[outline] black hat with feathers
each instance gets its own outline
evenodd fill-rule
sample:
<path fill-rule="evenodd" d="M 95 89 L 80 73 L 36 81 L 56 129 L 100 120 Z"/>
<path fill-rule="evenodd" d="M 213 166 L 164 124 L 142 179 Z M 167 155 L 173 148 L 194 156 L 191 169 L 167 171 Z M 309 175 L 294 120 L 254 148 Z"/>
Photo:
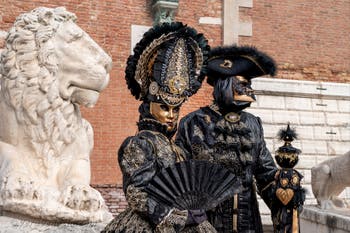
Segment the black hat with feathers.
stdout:
<path fill-rule="evenodd" d="M 176 105 L 180 104 L 188 97 L 196 93 L 200 87 L 205 76 L 205 68 L 208 55 L 210 48 L 205 37 L 194 29 L 185 25 L 180 22 L 164 23 L 153 27 L 144 34 L 142 39 L 136 44 L 133 55 L 129 56 L 125 73 L 126 82 L 133 96 L 138 100 L 143 100 L 159 102 L 163 102 L 170 105 Z"/>
<path fill-rule="evenodd" d="M 269 75 L 274 76 L 276 72 L 276 66 L 275 62 L 271 57 L 252 46 L 241 46 L 233 45 L 231 46 L 225 46 L 213 48 L 210 52 L 208 60 L 207 70 L 208 74 L 207 73 L 208 78 L 207 81 L 210 85 L 214 85 L 216 79 L 220 78 L 223 79 L 233 76 L 242 76 L 249 80 L 253 78 L 258 77 L 264 75 Z"/>

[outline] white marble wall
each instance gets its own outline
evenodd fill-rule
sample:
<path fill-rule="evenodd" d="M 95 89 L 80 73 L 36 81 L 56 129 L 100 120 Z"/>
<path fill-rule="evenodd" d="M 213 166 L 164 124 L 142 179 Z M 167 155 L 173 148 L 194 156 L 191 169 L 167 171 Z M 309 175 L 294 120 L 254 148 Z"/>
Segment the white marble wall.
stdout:
<path fill-rule="evenodd" d="M 350 150 L 350 84 L 289 80 L 266 78 L 253 79 L 253 87 L 256 91 L 257 97 L 257 102 L 252 105 L 249 111 L 261 118 L 263 122 L 264 132 L 268 148 L 274 157 L 274 151 L 278 149 L 283 143 L 277 139 L 277 132 L 289 122 L 299 135 L 299 139 L 293 142 L 293 146 L 302 150 L 297 168 L 304 176 L 303 185 L 307 190 L 307 197 L 306 204 L 317 204 L 311 189 L 311 167 L 325 160 L 345 153 Z M 260 207 L 262 214 L 263 220 L 266 224 L 271 222 L 268 209 L 260 199 Z M 350 199 L 350 188 L 348 188 L 340 195 Z"/>

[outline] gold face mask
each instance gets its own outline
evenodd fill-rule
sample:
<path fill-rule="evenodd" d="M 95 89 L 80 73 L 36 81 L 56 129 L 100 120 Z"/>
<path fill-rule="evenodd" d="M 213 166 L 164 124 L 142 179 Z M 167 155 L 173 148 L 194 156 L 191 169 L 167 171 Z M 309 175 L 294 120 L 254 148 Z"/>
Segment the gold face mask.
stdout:
<path fill-rule="evenodd" d="M 243 88 L 245 89 L 245 93 L 244 94 L 240 94 L 235 90 L 233 90 L 234 98 L 234 100 L 238 101 L 249 102 L 253 102 L 256 100 L 252 98 L 253 91 L 250 87 L 249 81 L 243 77 L 241 76 L 235 76 L 236 80 L 237 79 L 241 86 L 241 88 Z"/>
<path fill-rule="evenodd" d="M 150 105 L 150 112 L 153 117 L 158 121 L 162 123 L 167 125 L 167 130 L 170 131 L 174 129 L 176 127 L 179 116 L 180 108 L 181 105 L 173 106 L 164 104 L 164 103 L 151 102 Z"/>

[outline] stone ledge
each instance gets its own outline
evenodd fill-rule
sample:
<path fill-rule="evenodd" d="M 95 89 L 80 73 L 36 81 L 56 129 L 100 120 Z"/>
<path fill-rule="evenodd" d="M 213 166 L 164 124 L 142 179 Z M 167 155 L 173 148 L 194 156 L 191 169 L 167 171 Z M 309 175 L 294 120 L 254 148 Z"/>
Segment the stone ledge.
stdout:
<path fill-rule="evenodd" d="M 220 25 L 222 24 L 222 22 L 221 18 L 213 17 L 200 17 L 199 20 L 199 24 L 205 24 Z"/>
<path fill-rule="evenodd" d="M 252 8 L 253 6 L 253 1 L 251 0 L 238 0 L 237 3 L 239 7 Z"/>
<path fill-rule="evenodd" d="M 300 228 L 301 226 L 301 232 L 316 232 L 321 233 L 332 232 L 337 233 L 350 232 L 350 213 L 349 209 L 345 210 L 323 210 L 315 206 L 304 206 L 304 209 L 300 216 L 301 223 Z"/>
<path fill-rule="evenodd" d="M 13 233 L 28 232 L 37 233 L 41 232 L 46 233 L 64 233 L 68 232 L 81 233 L 96 233 L 101 232 L 108 223 L 109 222 L 101 223 L 91 223 L 84 225 L 68 224 L 52 225 L 41 223 L 37 223 L 33 222 L 5 216 L 0 216 L 0 233 Z"/>
<path fill-rule="evenodd" d="M 341 83 L 321 82 L 310 81 L 292 80 L 287 79 L 267 78 L 257 78 L 252 80 L 252 86 L 255 91 L 256 89 L 256 94 L 261 95 L 286 96 L 309 97 L 325 99 L 335 99 L 350 100 L 350 84 Z"/>

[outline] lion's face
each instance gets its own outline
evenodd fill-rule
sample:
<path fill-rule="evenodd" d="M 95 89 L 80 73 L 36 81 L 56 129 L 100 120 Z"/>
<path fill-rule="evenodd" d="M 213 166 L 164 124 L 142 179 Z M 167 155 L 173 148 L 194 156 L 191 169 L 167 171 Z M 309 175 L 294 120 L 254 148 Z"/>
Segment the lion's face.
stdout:
<path fill-rule="evenodd" d="M 55 45 L 58 67 L 57 73 L 56 75 L 58 79 L 60 96 L 66 100 L 70 99 L 71 102 L 83 105 L 87 107 L 92 107 L 97 102 L 100 91 L 106 87 L 109 81 L 109 73 L 112 63 L 111 58 L 90 38 L 88 34 L 84 31 L 72 21 L 62 23 L 57 31 L 55 38 Z"/>
<path fill-rule="evenodd" d="M 111 58 L 80 28 L 75 23 L 76 16 L 62 8 L 38 8 L 22 15 L 16 19 L 15 26 L 10 29 L 5 46 L 0 58 L 0 71 L 2 76 L 0 80 L 0 111 L 3 118 L 0 122 L 0 140 L 15 145 L 23 147 L 27 154 L 32 151 L 34 157 L 41 158 L 43 164 L 47 164 L 48 158 L 61 156 L 71 144 L 76 143 L 71 147 L 77 150 L 75 145 L 84 144 L 84 149 L 78 154 L 88 154 L 92 146 L 92 135 L 86 122 L 82 120 L 78 105 L 90 107 L 97 103 L 100 91 L 106 87 L 109 81 L 108 73 L 111 68 Z M 89 140 L 89 145 L 85 144 Z M 85 140 L 82 144 L 82 138 Z"/>

